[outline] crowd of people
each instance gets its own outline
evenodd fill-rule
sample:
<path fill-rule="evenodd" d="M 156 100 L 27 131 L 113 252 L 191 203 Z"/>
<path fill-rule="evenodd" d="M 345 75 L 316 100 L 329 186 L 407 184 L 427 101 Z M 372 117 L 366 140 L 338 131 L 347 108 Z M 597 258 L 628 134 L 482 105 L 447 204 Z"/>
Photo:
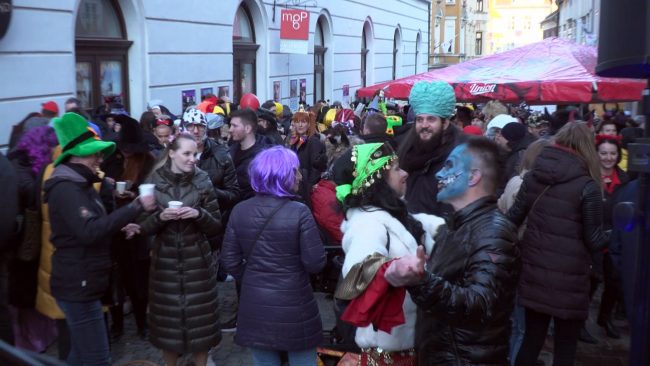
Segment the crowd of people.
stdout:
<path fill-rule="evenodd" d="M 333 295 L 340 306 L 338 341 L 353 344 L 360 365 L 443 365 L 452 364 L 535 365 L 553 320 L 554 365 L 574 365 L 578 341 L 597 342 L 584 327 L 597 286 L 604 284 L 597 322 L 612 339 L 622 337 L 612 320 L 617 309 L 625 309 L 626 269 L 622 266 L 625 236 L 613 227 L 612 208 L 635 184 L 635 173 L 627 170 L 627 145 L 642 134 L 644 122 L 617 110 L 594 111 L 567 105 L 552 113 L 533 112 L 525 105 L 505 105 L 495 100 L 481 105 L 457 103 L 452 86 L 444 82 L 419 82 L 413 86 L 407 104 L 386 100 L 381 90 L 367 102 L 350 105 L 321 101 L 294 111 L 272 99 L 261 104 L 253 94 L 245 94 L 237 104 L 210 94 L 175 116 L 157 99 L 136 121 L 116 97 L 90 112 L 71 97 L 60 114 L 57 104 L 49 101 L 14 127 L 7 156 L 0 155 L 0 173 L 7 196 L 3 198 L 0 256 L 0 339 L 19 348 L 42 353 L 57 339 L 59 358 L 73 365 L 110 365 L 110 345 L 124 334 L 125 307 L 131 307 L 139 335 L 162 351 L 165 365 L 176 365 L 180 355 L 192 354 L 195 366 L 206 365 L 209 350 L 221 342 L 221 332 L 236 330 L 235 342 L 250 349 L 256 365 L 316 365 L 318 346 L 323 344 L 323 327 L 313 288 L 313 276 L 333 267 L 340 275 Z M 220 324 L 217 282 L 233 278 L 237 287 L 238 313 L 228 324 Z M 345 253 L 342 262 L 332 261 L 325 248 L 338 247 Z"/>

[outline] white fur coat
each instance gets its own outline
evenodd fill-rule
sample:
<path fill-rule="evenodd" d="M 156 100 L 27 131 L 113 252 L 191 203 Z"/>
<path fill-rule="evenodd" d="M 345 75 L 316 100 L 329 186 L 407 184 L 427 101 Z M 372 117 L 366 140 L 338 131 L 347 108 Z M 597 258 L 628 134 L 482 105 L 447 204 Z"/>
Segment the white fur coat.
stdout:
<path fill-rule="evenodd" d="M 345 259 L 342 271 L 345 277 L 352 266 L 362 261 L 369 255 L 375 252 L 392 258 L 397 258 L 407 255 L 416 253 L 417 244 L 415 239 L 398 220 L 385 211 L 373 207 L 369 207 L 364 210 L 357 208 L 348 210 L 346 217 L 340 228 L 344 234 L 342 244 L 345 253 Z M 417 310 L 407 291 L 403 306 L 406 323 L 392 329 L 391 333 L 380 331 L 374 331 L 372 326 L 357 329 L 355 339 L 358 346 L 362 348 L 371 347 L 379 347 L 387 351 L 395 351 L 408 349 L 414 347 L 415 323 Z M 425 233 L 424 244 L 427 254 L 430 254 L 434 244 L 433 238 L 439 226 L 443 224 L 444 220 L 436 216 L 424 214 L 416 214 L 415 218 L 422 223 Z M 388 235 L 390 235 L 390 247 L 387 252 L 387 245 Z"/>

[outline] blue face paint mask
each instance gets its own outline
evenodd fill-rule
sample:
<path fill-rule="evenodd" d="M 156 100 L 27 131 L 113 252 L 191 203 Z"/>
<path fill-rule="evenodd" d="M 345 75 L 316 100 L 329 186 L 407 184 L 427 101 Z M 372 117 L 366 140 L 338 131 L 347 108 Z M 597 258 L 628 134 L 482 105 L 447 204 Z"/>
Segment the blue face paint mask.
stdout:
<path fill-rule="evenodd" d="M 463 194 L 469 188 L 468 184 L 470 176 L 471 164 L 471 155 L 467 153 L 467 144 L 461 144 L 453 150 L 447 159 L 442 169 L 436 175 L 438 182 L 438 189 L 437 200 L 440 202 L 446 202 Z"/>

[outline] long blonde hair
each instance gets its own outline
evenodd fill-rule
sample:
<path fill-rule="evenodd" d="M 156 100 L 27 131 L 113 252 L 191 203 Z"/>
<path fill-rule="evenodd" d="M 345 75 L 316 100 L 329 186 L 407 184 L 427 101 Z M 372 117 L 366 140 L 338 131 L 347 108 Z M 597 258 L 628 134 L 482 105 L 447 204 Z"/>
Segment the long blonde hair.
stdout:
<path fill-rule="evenodd" d="M 590 175 L 599 186 L 601 185 L 600 166 L 598 155 L 594 143 L 594 134 L 583 121 L 576 121 L 565 124 L 554 137 L 554 142 L 558 145 L 568 148 L 574 151 L 583 159 L 587 166 Z"/>

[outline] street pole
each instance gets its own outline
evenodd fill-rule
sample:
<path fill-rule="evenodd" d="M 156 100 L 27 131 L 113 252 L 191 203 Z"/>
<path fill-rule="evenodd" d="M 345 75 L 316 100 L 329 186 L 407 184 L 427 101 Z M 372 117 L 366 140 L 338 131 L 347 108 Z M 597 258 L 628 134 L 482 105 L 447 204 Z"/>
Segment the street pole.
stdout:
<path fill-rule="evenodd" d="M 642 108 L 645 118 L 644 139 L 638 139 L 636 143 L 630 145 L 631 150 L 629 156 L 633 158 L 631 168 L 639 172 L 639 185 L 638 198 L 636 210 L 638 215 L 635 225 L 638 231 L 633 304 L 633 314 L 628 314 L 631 327 L 631 337 L 629 366 L 650 365 L 650 311 L 650 293 L 649 289 L 650 281 L 650 192 L 648 192 L 650 176 L 650 79 L 648 85 L 643 92 Z"/>

